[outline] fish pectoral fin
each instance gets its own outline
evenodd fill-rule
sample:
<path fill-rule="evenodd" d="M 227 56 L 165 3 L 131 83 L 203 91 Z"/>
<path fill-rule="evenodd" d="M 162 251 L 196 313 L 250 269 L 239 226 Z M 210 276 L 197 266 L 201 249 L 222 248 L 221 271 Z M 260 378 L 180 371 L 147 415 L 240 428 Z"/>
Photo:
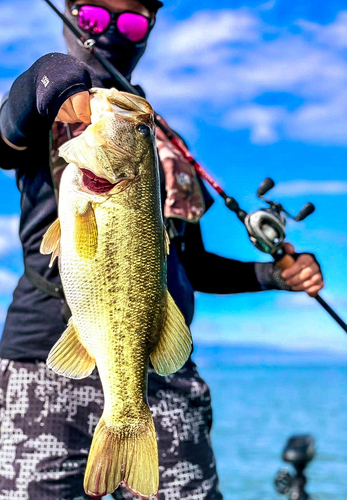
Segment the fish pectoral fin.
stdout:
<path fill-rule="evenodd" d="M 192 339 L 190 329 L 186 324 L 183 316 L 169 292 L 167 292 L 167 313 L 160 336 L 158 344 L 151 353 L 150 356 L 153 366 L 157 373 L 161 375 L 167 375 L 176 371 L 181 368 L 188 358 L 192 349 Z"/>
<path fill-rule="evenodd" d="M 159 474 L 158 453 L 155 429 L 152 417 L 149 414 L 144 427 L 138 434 L 134 432 L 122 433 L 107 425 L 103 416 L 98 424 L 95 431 L 89 455 L 84 478 L 84 488 L 86 493 L 93 498 L 99 498 L 113 493 L 121 482 L 131 491 L 142 498 L 156 497 L 159 485 Z"/>
<path fill-rule="evenodd" d="M 49 227 L 43 237 L 40 248 L 40 252 L 43 254 L 48 254 L 52 253 L 52 256 L 49 265 L 51 268 L 56 257 L 60 256 L 60 246 L 61 230 L 60 221 L 58 217 Z"/>
<path fill-rule="evenodd" d="M 98 243 L 98 235 L 96 217 L 91 203 L 87 203 L 83 210 L 84 211 L 77 211 L 75 215 L 74 241 L 77 254 L 82 258 L 86 260 L 92 259 L 96 254 Z"/>
<path fill-rule="evenodd" d="M 48 367 L 58 374 L 69 378 L 80 379 L 87 377 L 91 374 L 95 366 L 95 360 L 88 352 L 81 342 L 78 333 L 73 324 L 72 318 L 70 318 L 66 329 L 51 350 L 46 361 Z"/>
<path fill-rule="evenodd" d="M 167 231 L 165 227 L 164 228 L 164 255 L 169 255 L 170 251 L 170 239 Z"/>

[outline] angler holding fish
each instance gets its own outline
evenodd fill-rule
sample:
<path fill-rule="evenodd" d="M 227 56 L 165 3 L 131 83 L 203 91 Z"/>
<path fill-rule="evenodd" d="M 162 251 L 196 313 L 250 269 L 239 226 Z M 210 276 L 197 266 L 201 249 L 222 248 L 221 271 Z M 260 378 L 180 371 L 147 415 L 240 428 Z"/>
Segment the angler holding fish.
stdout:
<path fill-rule="evenodd" d="M 303 253 L 281 278 L 271 263 L 240 262 L 205 251 L 199 221 L 213 201 L 196 172 L 173 148 L 158 129 L 156 133 L 159 158 L 161 204 L 155 184 L 145 183 L 147 168 L 154 160 L 151 109 L 146 101 L 123 105 L 119 96 L 114 104 L 119 112 L 113 115 L 123 133 L 110 135 L 111 128 L 99 130 L 94 89 L 117 87 L 117 83 L 67 29 L 64 33 L 68 54 L 45 54 L 14 82 L 2 105 L 0 115 L 2 168 L 14 169 L 21 196 L 20 238 L 22 242 L 25 268 L 9 308 L 0 345 L 2 393 L 0 451 L 0 500 L 15 498 L 34 500 L 79 500 L 99 496 L 121 483 L 113 495 L 127 500 L 137 498 L 133 491 L 148 497 L 157 487 L 153 426 L 145 401 L 147 360 L 151 356 L 148 374 L 148 401 L 158 438 L 159 478 L 158 499 L 221 500 L 217 471 L 209 435 L 212 421 L 210 393 L 190 356 L 189 329 L 194 313 L 194 291 L 223 294 L 290 288 L 315 294 L 324 286 L 318 264 L 312 256 Z M 154 0 L 78 0 L 66 3 L 66 17 L 96 40 L 96 47 L 128 80 L 144 51 L 161 2 Z M 162 331 L 182 339 L 175 357 L 175 340 L 167 351 Z M 172 312 L 172 326 L 166 330 L 162 311 L 167 306 Z M 167 254 L 160 207 L 170 239 L 170 250 Z M 151 434 L 150 443 L 141 448 L 139 436 Z M 133 444 L 124 445 L 123 435 L 134 437 Z M 88 148 L 92 145 L 99 151 L 96 161 Z M 59 203 L 59 229 L 57 199 L 59 193 L 64 197 Z M 99 440 L 107 427 L 108 438 Z M 146 149 L 148 164 L 141 155 Z M 139 431 L 131 434 L 132 423 Z"/>

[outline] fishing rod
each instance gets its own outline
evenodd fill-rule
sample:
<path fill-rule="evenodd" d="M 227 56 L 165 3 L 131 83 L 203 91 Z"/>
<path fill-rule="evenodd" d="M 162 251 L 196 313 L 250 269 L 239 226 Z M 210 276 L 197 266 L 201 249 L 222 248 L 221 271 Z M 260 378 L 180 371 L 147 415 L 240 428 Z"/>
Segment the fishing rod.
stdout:
<path fill-rule="evenodd" d="M 267 178 L 261 183 L 257 191 L 257 196 L 270 206 L 263 208 L 246 215 L 244 222 L 251 242 L 260 250 L 271 255 L 278 267 L 282 270 L 288 268 L 293 264 L 295 260 L 293 256 L 284 251 L 286 218 L 281 214 L 283 213 L 292 219 L 298 222 L 304 220 L 315 211 L 315 206 L 311 203 L 307 203 L 296 216 L 291 215 L 281 204 L 270 200 L 264 199 L 264 195 L 275 186 L 274 180 Z M 317 301 L 339 325 L 347 334 L 347 325 L 341 318 L 327 303 L 318 293 L 315 297 Z"/>
<path fill-rule="evenodd" d="M 237 214 L 239 218 L 246 214 L 239 213 L 239 207 L 234 198 L 228 196 L 218 184 L 193 157 L 188 148 L 184 145 L 182 141 L 173 130 L 169 127 L 160 114 L 154 112 L 154 120 L 157 127 L 161 129 L 170 141 L 180 152 L 184 157 L 194 168 L 201 177 L 209 183 L 224 200 L 227 207 L 234 212 L 238 211 Z M 54 11 L 60 17 L 64 23 L 78 39 L 81 45 L 93 55 L 104 67 L 120 86 L 123 91 L 140 96 L 139 92 L 112 64 L 104 57 L 95 50 L 95 40 L 91 38 L 86 38 L 82 31 L 76 26 L 49 0 L 44 0 Z"/>
<path fill-rule="evenodd" d="M 281 215 L 281 211 L 291 215 L 283 209 L 282 205 L 265 200 L 271 207 L 267 209 L 262 209 L 252 214 L 248 214 L 242 209 L 234 198 L 227 195 L 222 188 L 193 157 L 189 150 L 178 136 L 167 124 L 160 114 L 154 112 L 154 120 L 157 127 L 161 129 L 169 140 L 202 178 L 209 183 L 212 187 L 223 199 L 227 208 L 236 214 L 238 218 L 246 227 L 251 242 L 262 251 L 271 254 L 279 268 L 283 270 L 291 266 L 294 261 L 293 257 L 285 253 L 283 247 L 285 234 L 284 230 L 285 218 Z M 122 90 L 140 96 L 139 91 L 104 57 L 95 50 L 96 41 L 92 38 L 87 38 L 79 28 L 75 25 L 49 0 L 44 0 L 78 39 L 80 44 L 94 56 L 117 82 Z M 337 323 L 347 332 L 347 326 L 331 307 L 318 295 L 315 298 Z M 275 185 L 271 179 L 266 179 L 258 190 L 257 195 L 261 197 Z M 302 220 L 314 211 L 314 205 L 307 204 L 294 220 Z"/>

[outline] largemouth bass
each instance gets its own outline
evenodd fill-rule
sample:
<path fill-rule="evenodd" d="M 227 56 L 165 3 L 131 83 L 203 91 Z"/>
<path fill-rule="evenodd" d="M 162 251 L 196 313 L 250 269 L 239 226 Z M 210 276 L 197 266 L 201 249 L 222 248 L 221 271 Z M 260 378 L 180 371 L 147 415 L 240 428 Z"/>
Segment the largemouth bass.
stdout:
<path fill-rule="evenodd" d="M 133 492 L 143 497 L 156 496 L 159 487 L 158 455 L 155 428 L 147 402 L 147 372 L 150 357 L 155 370 L 163 376 L 178 370 L 189 357 L 192 344 L 191 335 L 182 315 L 168 291 L 166 283 L 166 258 L 168 251 L 168 240 L 161 213 L 158 166 L 154 132 L 153 109 L 145 99 L 115 90 L 93 89 L 91 125 L 79 136 L 65 143 L 58 152 L 69 163 L 61 177 L 58 219 L 48 228 L 41 245 L 41 253 L 52 254 L 50 266 L 57 257 L 66 298 L 72 313 L 67 328 L 51 351 L 47 359 L 48 366 L 58 374 L 77 379 L 87 377 L 97 365 L 104 393 L 104 411 L 95 431 L 85 472 L 84 487 L 87 494 L 98 498 L 114 491 L 122 481 Z"/>

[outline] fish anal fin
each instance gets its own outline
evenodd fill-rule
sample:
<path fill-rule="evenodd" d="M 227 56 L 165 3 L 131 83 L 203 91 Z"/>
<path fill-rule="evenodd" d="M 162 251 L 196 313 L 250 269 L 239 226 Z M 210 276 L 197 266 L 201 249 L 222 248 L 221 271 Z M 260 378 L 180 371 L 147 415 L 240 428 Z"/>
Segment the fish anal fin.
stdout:
<path fill-rule="evenodd" d="M 156 497 L 159 485 L 159 471 L 157 441 L 153 420 L 148 409 L 149 414 L 144 427 L 140 432 L 118 432 L 112 427 L 107 425 L 103 417 L 97 426 L 94 435 L 89 455 L 84 478 L 84 487 L 86 494 L 94 498 L 98 498 L 114 492 L 122 481 L 130 491 L 143 498 Z"/>
<path fill-rule="evenodd" d="M 51 350 L 46 361 L 48 367 L 58 374 L 69 378 L 80 379 L 87 377 L 91 374 L 95 366 L 95 360 L 88 352 L 81 342 L 78 334 L 73 324 L 72 318 L 70 318 L 66 329 Z"/>
<path fill-rule="evenodd" d="M 169 292 L 167 292 L 167 313 L 160 336 L 158 344 L 151 353 L 150 356 L 153 366 L 157 373 L 161 375 L 167 375 L 176 371 L 181 368 L 188 358 L 192 349 L 192 339 L 190 329 L 186 324 L 183 316 Z"/>
<path fill-rule="evenodd" d="M 75 217 L 74 240 L 77 254 L 82 258 L 86 260 L 92 259 L 95 255 L 97 250 L 98 240 L 97 224 L 93 207 L 92 207 L 91 203 L 87 203 L 83 211 L 76 212 Z"/>
<path fill-rule="evenodd" d="M 40 247 L 40 252 L 43 254 L 48 254 L 53 253 L 49 266 L 51 267 L 55 258 L 59 255 L 60 247 L 61 230 L 60 221 L 58 217 L 49 227 L 43 237 Z"/>

